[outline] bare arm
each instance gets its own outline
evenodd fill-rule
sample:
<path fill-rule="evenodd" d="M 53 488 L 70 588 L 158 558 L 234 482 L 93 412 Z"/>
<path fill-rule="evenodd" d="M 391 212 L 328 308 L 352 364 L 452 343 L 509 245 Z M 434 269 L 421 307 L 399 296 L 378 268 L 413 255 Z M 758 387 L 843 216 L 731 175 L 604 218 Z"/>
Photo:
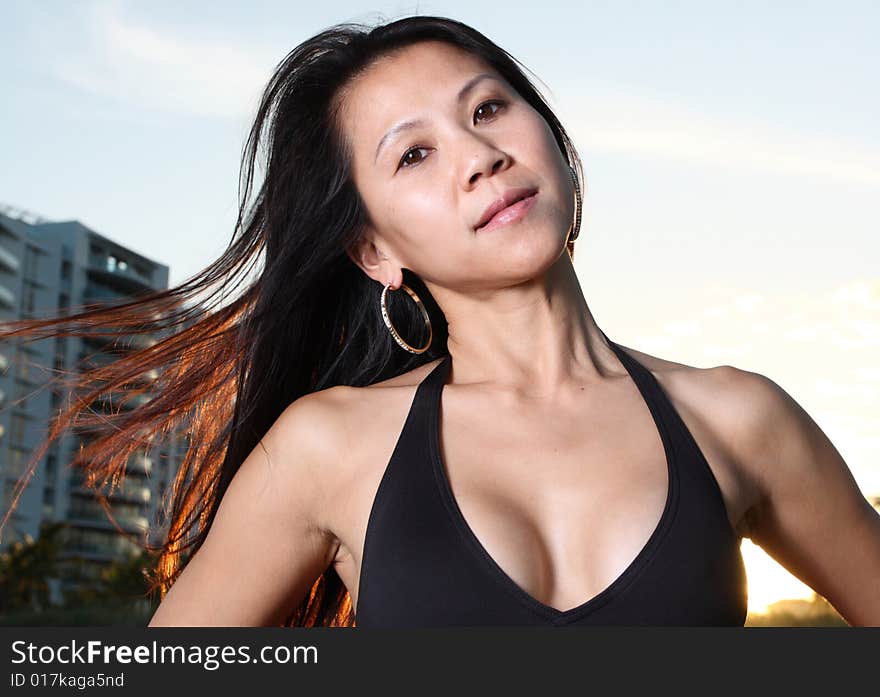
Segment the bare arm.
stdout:
<path fill-rule="evenodd" d="M 851 626 L 880 626 L 880 516 L 862 494 L 843 458 L 821 429 L 800 405 L 774 381 L 757 373 L 730 368 L 737 383 L 733 408 L 740 444 L 745 454 L 742 462 L 758 483 L 763 496 L 761 503 L 749 513 L 750 538 L 796 576 L 828 600 Z"/>
<path fill-rule="evenodd" d="M 165 597 L 147 626 L 278 626 L 301 601 L 316 579 L 326 570 L 336 552 L 335 537 L 322 523 L 328 493 L 323 486 L 327 456 L 335 441 L 330 436 L 330 406 L 317 394 L 304 396 L 286 408 L 238 470 L 223 497 L 207 536 Z"/>

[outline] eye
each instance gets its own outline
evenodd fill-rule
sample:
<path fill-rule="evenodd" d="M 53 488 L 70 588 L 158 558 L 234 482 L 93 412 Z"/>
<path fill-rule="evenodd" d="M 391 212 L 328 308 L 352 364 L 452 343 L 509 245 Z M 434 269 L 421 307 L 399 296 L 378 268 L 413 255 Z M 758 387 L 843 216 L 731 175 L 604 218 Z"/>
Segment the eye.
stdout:
<path fill-rule="evenodd" d="M 413 165 L 411 164 L 405 164 L 407 161 L 407 157 L 412 153 L 418 152 L 420 150 L 426 150 L 426 148 L 418 147 L 413 147 L 406 151 L 402 157 L 399 164 L 399 168 L 407 168 Z M 418 161 L 414 163 L 414 164 L 418 164 Z"/>
<path fill-rule="evenodd" d="M 419 163 L 421 160 L 414 162 L 406 159 L 410 154 L 422 150 L 426 150 L 426 148 L 416 146 L 407 150 L 403 155 L 399 163 L 398 168 L 410 168 Z M 497 105 L 499 109 L 489 115 L 493 116 L 498 113 L 496 112 L 504 107 L 505 103 L 501 100 L 491 100 L 482 103 L 475 109 L 474 114 L 476 115 L 483 109 L 491 105 Z"/>
<path fill-rule="evenodd" d="M 476 114 L 482 109 L 490 105 L 498 105 L 499 109 L 504 106 L 504 102 L 500 100 L 493 100 L 482 103 L 476 109 L 474 113 Z M 490 115 L 494 116 L 498 112 L 494 112 Z"/>

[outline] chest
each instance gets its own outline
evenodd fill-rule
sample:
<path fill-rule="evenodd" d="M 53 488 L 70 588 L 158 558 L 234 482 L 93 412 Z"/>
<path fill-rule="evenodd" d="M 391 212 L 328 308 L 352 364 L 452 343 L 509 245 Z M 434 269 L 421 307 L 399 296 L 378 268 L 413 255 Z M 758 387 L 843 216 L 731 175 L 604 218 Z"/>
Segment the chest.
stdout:
<path fill-rule="evenodd" d="M 597 394 L 556 401 L 554 408 L 446 388 L 437 406 L 436 419 L 427 421 L 425 456 L 411 465 L 430 468 L 450 522 L 475 550 L 488 575 L 550 611 L 568 612 L 613 586 L 637 560 L 663 519 L 670 491 L 667 443 L 650 408 L 633 385 L 620 381 Z M 735 526 L 748 504 L 747 495 L 730 459 L 726 456 L 721 435 L 714 432 L 704 411 L 672 396 L 672 402 L 705 458 L 706 473 L 717 481 L 731 528 Z M 356 605 L 368 519 L 385 467 L 375 469 L 348 493 L 347 515 L 340 515 L 338 529 L 343 536 L 337 568 Z M 388 420 L 388 438 L 374 438 L 364 452 L 373 450 L 374 462 L 387 463 L 401 424 Z"/>

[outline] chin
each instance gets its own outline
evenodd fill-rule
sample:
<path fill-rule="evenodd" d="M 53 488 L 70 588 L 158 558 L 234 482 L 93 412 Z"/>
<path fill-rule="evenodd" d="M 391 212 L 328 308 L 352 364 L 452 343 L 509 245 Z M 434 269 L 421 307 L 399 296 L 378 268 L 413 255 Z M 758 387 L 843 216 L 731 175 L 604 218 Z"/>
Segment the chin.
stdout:
<path fill-rule="evenodd" d="M 538 233 L 533 230 L 533 234 L 506 240 L 504 244 L 500 245 L 498 254 L 506 263 L 514 265 L 518 270 L 531 270 L 536 274 L 542 272 L 551 266 L 565 250 L 564 237 L 560 239 L 559 234 L 547 232 Z"/>

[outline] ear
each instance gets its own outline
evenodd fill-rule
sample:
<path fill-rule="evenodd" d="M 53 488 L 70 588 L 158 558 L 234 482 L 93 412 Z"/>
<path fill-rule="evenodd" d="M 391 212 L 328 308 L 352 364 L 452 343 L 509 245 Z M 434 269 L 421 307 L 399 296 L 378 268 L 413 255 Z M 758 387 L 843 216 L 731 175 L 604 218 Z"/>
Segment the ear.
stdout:
<path fill-rule="evenodd" d="M 369 277 L 381 282 L 381 277 L 379 273 L 381 269 L 382 255 L 377 248 L 374 240 L 374 236 L 368 232 L 363 232 L 354 243 L 346 248 L 346 253 L 359 268 Z"/>
<path fill-rule="evenodd" d="M 358 267 L 362 269 L 366 275 L 378 282 L 383 286 L 391 283 L 392 289 L 398 289 L 402 281 L 402 271 L 400 266 L 394 258 L 379 248 L 376 242 L 378 238 L 370 228 L 365 228 L 354 245 L 345 249 L 346 253 Z"/>

